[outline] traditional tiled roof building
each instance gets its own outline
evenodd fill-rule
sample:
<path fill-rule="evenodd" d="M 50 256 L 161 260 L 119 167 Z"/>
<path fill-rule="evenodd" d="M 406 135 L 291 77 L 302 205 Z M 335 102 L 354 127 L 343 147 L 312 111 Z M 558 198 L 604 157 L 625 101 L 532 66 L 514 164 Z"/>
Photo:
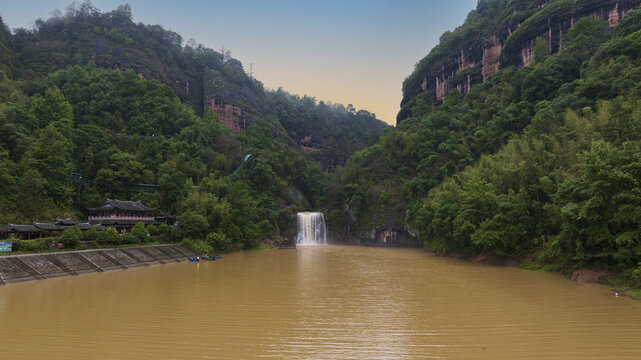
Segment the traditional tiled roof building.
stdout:
<path fill-rule="evenodd" d="M 27 225 L 9 224 L 8 226 L 0 227 L 0 238 L 13 237 L 17 237 L 25 240 L 34 238 L 41 237 L 44 231 L 34 225 Z"/>
<path fill-rule="evenodd" d="M 92 222 L 100 222 L 104 223 L 114 221 L 120 222 L 124 221 L 129 222 L 131 221 L 136 222 L 150 223 L 154 222 L 154 218 L 153 214 L 154 208 L 150 208 L 144 205 L 139 201 L 124 201 L 107 198 L 106 202 L 101 207 L 86 208 L 88 215 L 88 220 Z"/>
<path fill-rule="evenodd" d="M 81 222 L 70 219 L 60 219 L 50 222 L 36 222 L 31 225 L 26 225 L 10 224 L 7 226 L 0 226 L 0 239 L 12 238 L 25 239 L 39 238 L 45 236 L 57 236 L 70 226 L 77 226 L 80 230 L 85 231 L 91 228 L 101 231 L 111 227 L 121 230 L 130 230 L 136 223 L 141 222 L 145 224 L 169 224 L 173 225 L 177 218 L 169 213 L 160 212 L 159 216 L 154 218 L 154 214 L 155 209 L 144 205 L 139 201 L 124 201 L 112 199 L 107 199 L 103 205 L 99 207 L 90 207 L 86 208 L 89 222 Z"/>

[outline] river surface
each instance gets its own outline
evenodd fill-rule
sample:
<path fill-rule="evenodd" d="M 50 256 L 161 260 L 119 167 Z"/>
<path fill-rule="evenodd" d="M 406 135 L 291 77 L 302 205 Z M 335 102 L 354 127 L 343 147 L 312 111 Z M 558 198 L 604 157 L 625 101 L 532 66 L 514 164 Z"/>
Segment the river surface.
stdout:
<path fill-rule="evenodd" d="M 226 255 L 222 261 L 171 264 L 10 285 L 0 286 L 0 358 L 5 359 L 641 359 L 641 302 L 625 297 L 614 297 L 608 287 L 596 285 L 577 285 L 558 275 L 508 268 L 478 265 L 435 256 L 419 250 L 331 246 L 318 246 L 287 250 L 265 250 Z"/>

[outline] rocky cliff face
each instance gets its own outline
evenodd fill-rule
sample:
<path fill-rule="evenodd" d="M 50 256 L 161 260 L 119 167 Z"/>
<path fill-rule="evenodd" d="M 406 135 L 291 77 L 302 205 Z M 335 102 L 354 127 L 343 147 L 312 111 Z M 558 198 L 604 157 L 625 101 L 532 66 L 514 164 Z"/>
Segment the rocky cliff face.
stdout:
<path fill-rule="evenodd" d="M 247 128 L 251 124 L 256 124 L 259 119 L 267 119 L 272 112 L 264 97 L 263 91 L 250 84 L 234 79 L 233 74 L 224 74 L 218 70 L 214 70 L 206 69 L 203 76 L 203 95 L 204 111 L 211 109 L 216 113 L 222 124 L 236 134 Z M 284 133 L 277 121 L 273 121 L 270 127 L 277 127 L 280 133 Z"/>
<path fill-rule="evenodd" d="M 92 60 L 99 67 L 127 70 L 131 69 L 147 80 L 156 80 L 172 88 L 182 101 L 198 106 L 202 100 L 201 88 L 197 86 L 199 77 L 194 70 L 174 66 L 164 63 L 151 54 L 144 53 L 132 46 L 128 47 L 103 37 L 99 36 L 79 40 L 83 51 L 79 52 L 82 65 Z M 61 64 L 52 64 L 50 70 L 65 67 Z M 44 43 L 37 46 L 58 46 L 54 43 Z M 30 60 L 23 58 L 22 62 L 28 64 Z"/>
<path fill-rule="evenodd" d="M 526 5 L 515 5 L 505 13 L 510 15 L 505 18 L 493 20 L 493 24 L 483 34 L 472 40 L 462 39 L 456 51 L 439 59 L 441 64 L 437 71 L 418 68 L 410 78 L 418 76 L 419 80 L 412 82 L 404 90 L 404 96 L 397 122 L 411 115 L 410 110 L 412 101 L 419 93 L 425 93 L 439 101 L 444 99 L 450 91 L 455 90 L 465 94 L 473 85 L 486 81 L 501 68 L 513 66 L 522 67 L 531 65 L 533 60 L 535 39 L 542 38 L 547 42 L 551 53 L 557 52 L 563 48 L 563 36 L 580 19 L 589 16 L 605 19 L 611 28 L 617 25 L 620 19 L 629 11 L 640 6 L 641 0 L 588 0 L 579 2 L 557 1 L 533 1 Z"/>
<path fill-rule="evenodd" d="M 211 109 L 216 113 L 223 125 L 227 128 L 231 130 L 234 134 L 238 134 L 246 128 L 246 119 L 244 115 L 244 111 L 237 105 L 224 102 L 224 98 L 220 96 L 218 97 L 215 96 L 209 99 L 209 103 L 206 104 L 206 108 Z"/>
<path fill-rule="evenodd" d="M 561 11 L 551 11 L 545 16 L 526 20 L 521 28 L 521 23 L 511 36 L 503 40 L 504 46 L 500 67 L 519 66 L 529 66 L 532 62 L 534 51 L 534 43 L 537 37 L 544 39 L 553 54 L 563 49 L 563 35 L 571 29 L 578 20 L 585 17 L 592 16 L 606 20 L 610 28 L 615 27 L 626 12 L 638 7 L 641 1 L 601 0 L 583 2 L 569 9 L 558 9 Z"/>

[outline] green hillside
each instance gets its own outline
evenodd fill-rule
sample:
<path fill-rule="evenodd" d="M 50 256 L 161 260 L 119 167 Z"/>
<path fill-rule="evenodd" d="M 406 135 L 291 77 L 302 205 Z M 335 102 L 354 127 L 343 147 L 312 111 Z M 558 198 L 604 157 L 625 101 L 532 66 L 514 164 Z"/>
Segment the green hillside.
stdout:
<path fill-rule="evenodd" d="M 641 210 L 639 160 L 641 153 L 641 61 L 641 10 L 629 11 L 613 30 L 608 30 L 607 21 L 590 16 L 579 19 L 563 38 L 564 48 L 552 55 L 544 46 L 536 48 L 533 63 L 527 67 L 510 67 L 500 70 L 485 82 L 474 86 L 463 95 L 454 90 L 440 103 L 431 102 L 428 94 L 416 97 L 405 119 L 375 145 L 355 154 L 328 188 L 327 206 L 331 223 L 340 235 L 365 237 L 376 231 L 393 228 L 410 235 L 418 235 L 425 246 L 438 252 L 468 256 L 487 254 L 500 258 L 529 258 L 538 266 L 568 272 L 585 267 L 619 274 L 631 284 L 641 285 L 641 234 L 639 230 Z"/>
<path fill-rule="evenodd" d="M 131 70 L 140 77 L 150 81 L 155 80 L 171 88 L 180 101 L 191 106 L 196 115 L 201 115 L 216 102 L 226 105 L 238 106 L 244 118 L 242 128 L 254 125 L 269 129 L 275 137 L 285 138 L 294 147 L 298 146 L 301 139 L 309 135 L 322 136 L 318 131 L 309 134 L 298 131 L 296 137 L 291 136 L 292 129 L 284 128 L 274 108 L 275 104 L 268 102 L 268 97 L 262 83 L 245 73 L 241 62 L 233 58 L 228 50 L 217 52 L 191 40 L 185 43 L 179 34 L 164 29 L 159 25 L 147 25 L 133 22 L 130 5 L 123 5 L 110 12 L 102 13 L 89 2 L 68 6 L 66 13 L 54 12 L 52 17 L 46 20 L 37 19 L 33 30 L 17 29 L 12 37 L 3 26 L 0 32 L 0 47 L 7 47 L 13 50 L 0 53 L 6 60 L 2 61 L 9 76 L 24 82 L 23 88 L 27 95 L 44 92 L 40 85 L 50 73 L 77 65 L 85 66 L 91 62 L 97 67 L 124 71 Z M 365 129 L 367 134 L 380 134 L 387 125 L 371 115 L 363 124 L 345 109 L 339 116 L 318 116 L 312 112 L 300 112 L 296 114 L 298 124 L 304 123 L 307 128 L 320 127 L 316 124 L 329 121 L 334 126 L 347 126 L 347 131 L 361 139 L 361 130 Z M 335 163 L 342 164 L 354 148 L 361 149 L 368 143 L 367 139 L 355 143 L 353 148 L 339 147 Z M 338 143 L 331 134 L 322 133 L 329 145 Z M 150 134 L 158 130 L 141 128 L 138 132 Z M 336 120 L 348 118 L 347 124 Z"/>
<path fill-rule="evenodd" d="M 641 0 L 539 0 L 535 1 L 515 0 L 479 0 L 476 9 L 469 13 L 465 22 L 454 30 L 443 34 L 438 45 L 416 64 L 414 71 L 403 81 L 403 98 L 397 119 L 398 123 L 411 116 L 412 108 L 419 99 L 431 104 L 440 104 L 451 90 L 467 93 L 473 85 L 485 82 L 499 70 L 514 67 L 518 68 L 532 64 L 535 60 L 535 53 L 539 53 L 539 57 L 547 53 L 556 53 L 564 49 L 567 44 L 565 39 L 576 23 L 583 18 L 596 17 L 605 20 L 609 29 L 615 27 L 626 13 L 641 5 Z"/>
<path fill-rule="evenodd" d="M 290 237 L 295 229 L 295 212 L 317 207 L 327 182 L 332 175 L 321 169 L 322 157 L 346 159 L 353 151 L 361 149 L 388 127 L 366 111 L 356 112 L 339 105 L 328 106 L 309 97 L 301 98 L 278 92 L 266 92 L 260 82 L 245 73 L 241 63 L 230 56 L 190 43 L 183 46 L 181 36 L 161 27 L 133 23 L 129 5 L 102 14 L 87 1 L 47 20 L 37 20 L 34 30 L 17 29 L 12 33 L 0 22 L 0 224 L 42 221 L 69 216 L 82 218 L 84 207 L 100 205 L 106 197 L 127 200 L 141 200 L 148 206 L 176 214 L 181 227 L 170 235 L 174 240 L 189 238 L 193 246 L 212 251 L 252 248 L 264 241 Z M 238 106 L 245 117 L 242 131 L 226 127 L 216 112 L 204 102 L 223 95 L 226 106 Z M 302 152 L 300 139 L 307 136 L 322 139 L 322 146 L 312 154 Z M 240 172 L 233 174 L 248 153 L 252 158 Z M 354 138 L 350 144 L 344 138 Z"/>

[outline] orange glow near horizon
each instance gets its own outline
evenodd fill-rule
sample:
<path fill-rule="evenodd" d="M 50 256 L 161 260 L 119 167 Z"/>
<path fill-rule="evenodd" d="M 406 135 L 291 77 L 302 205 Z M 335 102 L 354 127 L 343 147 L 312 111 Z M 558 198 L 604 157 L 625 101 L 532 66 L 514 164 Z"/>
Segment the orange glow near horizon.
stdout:
<path fill-rule="evenodd" d="M 264 84 L 266 89 L 282 88 L 289 93 L 345 105 L 351 104 L 358 110 L 363 109 L 376 114 L 378 118 L 392 125 L 396 124 L 396 116 L 400 108 L 402 81 L 414 71 L 414 65 L 436 45 L 441 34 L 462 24 L 468 12 L 476 7 L 477 0 L 452 0 L 447 2 L 432 0 L 408 0 L 400 2 L 392 0 L 309 1 L 287 0 L 262 1 L 258 0 L 189 0 L 179 1 L 157 0 L 127 0 L 131 6 L 134 22 L 151 25 L 156 24 L 181 35 L 185 43 L 191 39 L 219 52 L 223 48 L 230 50 L 233 57 L 241 61 L 248 74 L 253 68 L 253 76 Z M 47 19 L 55 8 L 64 12 L 72 0 L 24 0 L 3 3 L 0 15 L 10 28 L 31 28 L 37 18 Z M 93 5 L 102 12 L 112 11 L 125 2 L 121 0 L 92 0 Z"/>

